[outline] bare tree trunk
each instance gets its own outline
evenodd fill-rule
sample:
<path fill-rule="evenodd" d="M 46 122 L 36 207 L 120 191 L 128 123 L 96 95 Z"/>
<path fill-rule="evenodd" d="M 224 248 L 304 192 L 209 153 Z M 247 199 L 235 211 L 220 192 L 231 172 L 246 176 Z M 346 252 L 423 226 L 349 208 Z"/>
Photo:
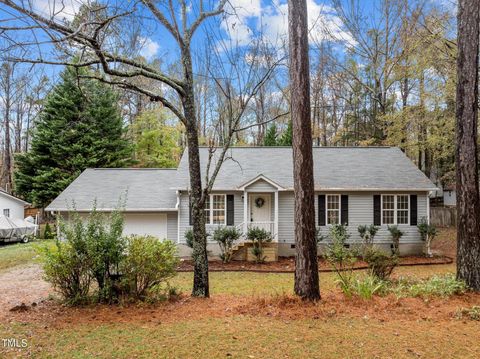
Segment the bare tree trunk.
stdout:
<path fill-rule="evenodd" d="M 4 101 L 5 107 L 4 111 L 5 117 L 4 121 L 5 129 L 4 156 L 4 181 L 5 187 L 9 193 L 12 189 L 12 168 L 11 147 L 10 124 L 10 117 L 12 101 L 11 100 L 11 95 L 12 87 L 11 89 L 12 71 L 10 64 L 4 64 L 5 67 L 4 72 L 5 77 L 4 81 L 5 97 L 6 97 Z"/>
<path fill-rule="evenodd" d="M 202 187 L 198 135 L 198 121 L 196 117 L 193 77 L 193 69 L 190 51 L 188 45 L 184 45 L 182 49 L 182 62 L 185 82 L 184 86 L 185 94 L 182 100 L 182 104 L 186 120 L 186 131 L 189 159 L 189 171 L 190 179 L 192 215 L 193 225 L 193 251 L 192 255 L 194 263 L 194 277 L 192 295 L 200 297 L 209 297 L 209 283 L 208 268 L 207 245 L 204 206 L 205 200 Z"/>
<path fill-rule="evenodd" d="M 456 142 L 456 183 L 458 223 L 457 228 L 457 278 L 465 281 L 467 285 L 476 291 L 480 291 L 480 205 L 477 145 L 478 99 L 478 86 L 480 19 L 480 8 L 477 0 L 460 0 L 458 14 L 458 42 L 457 75 Z"/>
<path fill-rule="evenodd" d="M 296 258 L 295 281 L 294 290 L 297 295 L 306 300 L 320 300 L 315 221 L 312 140 L 310 117 L 309 53 L 306 0 L 288 0 L 290 71 L 291 105 L 291 114 L 293 129 L 293 147 L 295 214 L 295 230 Z"/>

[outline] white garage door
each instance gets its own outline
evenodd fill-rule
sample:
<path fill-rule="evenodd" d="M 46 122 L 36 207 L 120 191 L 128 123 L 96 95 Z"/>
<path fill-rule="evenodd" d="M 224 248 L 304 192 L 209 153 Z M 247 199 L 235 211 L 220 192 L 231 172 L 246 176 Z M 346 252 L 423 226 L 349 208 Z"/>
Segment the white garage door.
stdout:
<path fill-rule="evenodd" d="M 167 214 L 163 213 L 162 214 L 156 213 L 137 213 L 139 214 L 126 213 L 124 219 L 125 219 L 124 226 L 124 235 L 136 234 L 139 235 L 151 235 L 159 238 L 160 239 L 167 239 Z"/>

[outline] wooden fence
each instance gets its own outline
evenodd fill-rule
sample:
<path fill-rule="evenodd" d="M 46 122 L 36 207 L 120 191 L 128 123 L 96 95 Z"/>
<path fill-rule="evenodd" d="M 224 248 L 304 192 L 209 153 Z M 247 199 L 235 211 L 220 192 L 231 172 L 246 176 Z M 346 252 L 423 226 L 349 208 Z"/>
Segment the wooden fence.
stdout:
<path fill-rule="evenodd" d="M 443 227 L 456 226 L 457 220 L 457 215 L 455 207 L 430 207 L 430 220 L 431 224 L 439 227 Z"/>

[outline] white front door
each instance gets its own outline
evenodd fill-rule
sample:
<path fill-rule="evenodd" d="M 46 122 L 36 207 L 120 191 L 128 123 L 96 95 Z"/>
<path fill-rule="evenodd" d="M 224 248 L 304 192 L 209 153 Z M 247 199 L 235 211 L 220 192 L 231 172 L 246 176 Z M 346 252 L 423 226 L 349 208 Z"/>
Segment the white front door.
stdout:
<path fill-rule="evenodd" d="M 254 193 L 249 195 L 250 201 L 250 219 L 249 217 L 250 222 L 271 222 L 271 194 Z"/>

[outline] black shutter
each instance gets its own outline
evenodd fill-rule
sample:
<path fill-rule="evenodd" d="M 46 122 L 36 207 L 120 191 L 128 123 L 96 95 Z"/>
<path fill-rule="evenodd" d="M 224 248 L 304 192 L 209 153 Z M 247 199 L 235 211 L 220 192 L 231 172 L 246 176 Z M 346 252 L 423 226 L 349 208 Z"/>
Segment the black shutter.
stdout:
<path fill-rule="evenodd" d="M 318 225 L 321 226 L 325 226 L 326 224 L 326 216 L 325 199 L 325 195 L 319 195 L 318 198 Z"/>
<path fill-rule="evenodd" d="M 226 206 L 226 212 L 227 210 L 226 217 L 226 224 L 229 226 L 233 226 L 234 224 L 234 195 L 227 195 L 226 198 L 227 199 Z"/>
<path fill-rule="evenodd" d="M 374 195 L 373 198 L 373 224 L 376 226 L 380 226 L 381 224 L 381 195 Z"/>
<path fill-rule="evenodd" d="M 192 209 L 191 198 L 189 195 L 189 225 L 193 225 L 192 213 Z"/>
<path fill-rule="evenodd" d="M 410 195 L 410 225 L 413 226 L 417 226 L 418 222 L 417 217 L 418 217 L 417 200 L 417 195 Z"/>
<path fill-rule="evenodd" d="M 349 222 L 348 215 L 348 207 L 349 201 L 348 195 L 341 195 L 341 224 L 349 226 L 348 225 L 348 220 Z"/>

